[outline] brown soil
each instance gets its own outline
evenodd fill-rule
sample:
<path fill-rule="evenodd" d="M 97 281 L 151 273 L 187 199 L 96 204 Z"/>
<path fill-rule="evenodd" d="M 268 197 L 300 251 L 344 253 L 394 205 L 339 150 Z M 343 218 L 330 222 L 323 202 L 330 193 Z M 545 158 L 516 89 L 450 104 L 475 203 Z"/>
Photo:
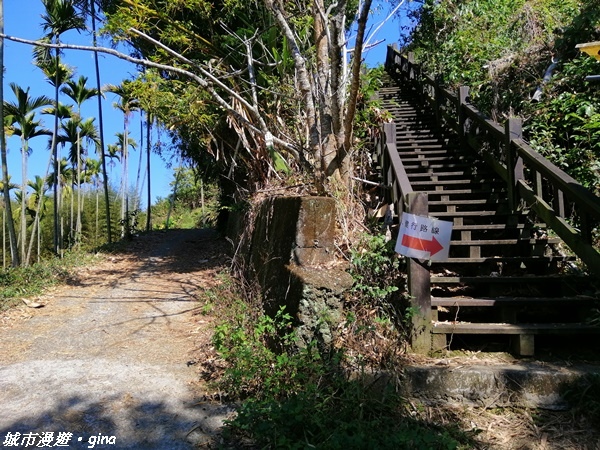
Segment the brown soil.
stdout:
<path fill-rule="evenodd" d="M 73 432 L 72 448 L 88 448 L 92 436 L 115 436 L 116 444 L 98 448 L 190 448 L 211 442 L 231 410 L 225 406 L 205 401 L 205 386 L 201 383 L 196 363 L 200 351 L 210 345 L 210 318 L 200 315 L 197 293 L 218 283 L 218 273 L 225 267 L 224 244 L 208 230 L 174 230 L 166 233 L 156 232 L 137 238 L 122 252 L 104 256 L 98 263 L 80 270 L 68 285 L 53 290 L 35 301 L 45 306 L 37 309 L 20 306 L 0 315 L 0 401 L 4 407 L 0 419 L 0 443 L 10 433 L 46 433 Z"/>
<path fill-rule="evenodd" d="M 91 448 L 91 437 L 115 436 L 115 444 L 95 444 L 92 448 L 115 449 L 183 449 L 217 446 L 223 420 L 231 416 L 233 408 L 210 401 L 200 371 L 212 365 L 206 358 L 214 356 L 210 343 L 213 318 L 198 301 L 198 293 L 219 284 L 219 274 L 228 264 L 224 243 L 207 230 L 175 230 L 148 234 L 135 239 L 124 251 L 102 256 L 94 265 L 81 269 L 68 285 L 57 288 L 34 300 L 44 305 L 39 310 L 22 306 L 0 313 L 0 445 L 9 433 L 38 433 L 38 442 L 17 448 L 33 448 L 46 433 L 72 432 L 71 449 Z M 466 431 L 478 430 L 479 449 L 600 449 L 600 432 L 598 426 L 568 412 L 529 410 L 513 408 L 476 408 L 457 405 L 427 406 L 408 403 L 410 414 L 426 422 L 456 426 Z M 468 364 L 468 356 L 447 359 L 453 364 Z"/>

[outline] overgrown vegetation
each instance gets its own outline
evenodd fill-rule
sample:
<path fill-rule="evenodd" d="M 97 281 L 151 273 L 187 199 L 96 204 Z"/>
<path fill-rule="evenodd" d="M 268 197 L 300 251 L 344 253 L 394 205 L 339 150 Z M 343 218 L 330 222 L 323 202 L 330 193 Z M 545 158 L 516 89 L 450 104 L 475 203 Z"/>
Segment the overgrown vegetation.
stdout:
<path fill-rule="evenodd" d="M 445 449 L 472 448 L 472 438 L 454 426 L 440 427 L 415 420 L 408 412 L 410 408 L 401 397 L 393 380 L 374 373 L 363 360 L 358 371 L 353 370 L 357 361 L 339 347 L 319 348 L 315 345 L 298 348 L 290 316 L 282 309 L 272 318 L 264 315 L 256 297 L 247 298 L 231 296 L 233 283 L 229 279 L 226 293 L 218 288 L 218 292 L 206 291 L 202 300 L 220 320 L 216 327 L 213 341 L 216 351 L 224 363 L 224 371 L 217 383 L 218 390 L 230 400 L 240 400 L 236 417 L 228 422 L 226 436 L 228 444 L 234 447 L 248 443 L 261 448 L 291 448 L 355 449 L 370 448 L 408 449 L 417 448 Z"/>
<path fill-rule="evenodd" d="M 426 0 L 415 14 L 418 24 L 410 37 L 409 50 L 414 51 L 418 61 L 424 64 L 428 72 L 441 75 L 449 86 L 467 85 L 471 88 L 471 101 L 498 121 L 516 115 L 524 118 L 526 137 L 537 150 L 579 181 L 597 193 L 600 185 L 600 92 L 594 84 L 585 81 L 586 76 L 600 74 L 600 63 L 588 56 L 581 56 L 575 48 L 576 44 L 600 40 L 600 6 L 596 0 L 534 0 L 486 0 L 475 2 L 442 2 Z M 542 81 L 548 69 L 550 80 Z"/>
<path fill-rule="evenodd" d="M 42 262 L 26 267 L 8 268 L 0 272 L 0 312 L 21 303 L 21 299 L 39 295 L 52 286 L 67 282 L 72 278 L 73 272 L 76 268 L 90 264 L 96 256 L 88 252 L 78 251 L 71 251 L 62 258 L 47 258 Z"/>
<path fill-rule="evenodd" d="M 201 228 L 215 226 L 221 208 L 220 204 L 221 196 L 218 184 L 213 181 L 205 181 L 201 173 L 191 168 L 183 167 L 175 170 L 174 179 L 170 184 L 173 192 L 166 198 L 158 199 L 151 209 L 152 229 L 191 228 Z M 139 220 L 140 225 L 146 224 L 146 214 L 141 212 Z"/>

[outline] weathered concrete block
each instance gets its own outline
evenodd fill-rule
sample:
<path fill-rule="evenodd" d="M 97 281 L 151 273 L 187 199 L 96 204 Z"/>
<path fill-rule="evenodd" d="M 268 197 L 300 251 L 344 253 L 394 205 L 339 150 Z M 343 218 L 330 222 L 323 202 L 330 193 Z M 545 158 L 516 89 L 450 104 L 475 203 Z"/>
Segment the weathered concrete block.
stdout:
<path fill-rule="evenodd" d="M 346 272 L 334 269 L 325 270 L 292 265 L 287 267 L 297 280 L 302 290 L 297 309 L 298 326 L 297 331 L 300 346 L 305 346 L 313 340 L 326 345 L 331 344 L 338 324 L 344 320 L 343 305 L 343 293 L 352 287 L 353 281 L 352 277 Z"/>
<path fill-rule="evenodd" d="M 336 226 L 335 217 L 335 202 L 333 198 L 315 197 L 303 197 L 299 206 L 298 220 L 296 230 L 294 254 L 294 259 L 297 264 L 310 266 L 322 264 L 326 264 L 332 261 Z"/>
<path fill-rule="evenodd" d="M 322 197 L 278 197 L 265 200 L 258 209 L 250 242 L 245 252 L 249 267 L 248 275 L 257 281 L 262 288 L 266 313 L 273 314 L 284 304 L 287 312 L 296 317 L 301 346 L 315 339 L 326 344 L 332 341 L 332 335 L 343 315 L 341 311 L 344 292 L 352 286 L 352 277 L 338 266 L 334 253 L 336 225 L 335 199 Z"/>

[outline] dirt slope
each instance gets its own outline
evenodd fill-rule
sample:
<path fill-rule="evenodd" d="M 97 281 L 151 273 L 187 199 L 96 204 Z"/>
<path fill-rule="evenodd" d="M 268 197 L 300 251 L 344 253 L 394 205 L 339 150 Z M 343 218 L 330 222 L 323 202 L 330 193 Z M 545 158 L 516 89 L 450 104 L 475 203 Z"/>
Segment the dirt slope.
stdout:
<path fill-rule="evenodd" d="M 43 438 L 54 446 L 62 432 L 73 433 L 68 448 L 145 449 L 186 449 L 206 444 L 231 411 L 225 406 L 202 401 L 204 392 L 194 363 L 194 354 L 199 347 L 206 346 L 209 336 L 205 320 L 197 314 L 195 294 L 199 288 L 211 286 L 225 261 L 222 242 L 216 241 L 213 233 L 206 230 L 174 230 L 167 233 L 154 233 L 137 238 L 124 253 L 115 254 L 97 265 L 84 269 L 72 283 L 39 299 L 46 306 L 35 310 L 23 307 L 0 318 L 0 441 L 7 448 L 7 436 L 20 444 L 14 448 L 36 448 Z M 38 433 L 37 439 L 26 439 L 26 433 Z"/>

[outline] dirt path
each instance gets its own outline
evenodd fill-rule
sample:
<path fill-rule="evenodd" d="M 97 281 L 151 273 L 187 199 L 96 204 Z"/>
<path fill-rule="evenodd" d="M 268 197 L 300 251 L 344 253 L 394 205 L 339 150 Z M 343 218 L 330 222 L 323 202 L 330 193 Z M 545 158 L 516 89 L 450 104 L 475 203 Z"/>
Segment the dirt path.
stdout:
<path fill-rule="evenodd" d="M 166 233 L 155 233 L 138 238 L 127 252 L 112 256 L 106 261 L 83 270 L 72 284 L 54 291 L 39 300 L 45 308 L 12 310 L 8 320 L 0 321 L 0 448 L 40 448 L 41 441 L 58 448 L 58 443 L 69 443 L 65 448 L 146 449 L 185 449 L 205 445 L 231 411 L 227 407 L 202 401 L 204 392 L 193 363 L 198 346 L 206 345 L 209 334 L 204 317 L 197 314 L 198 305 L 194 295 L 199 288 L 212 286 L 225 259 L 220 245 L 209 230 L 179 230 Z M 36 439 L 29 439 L 27 433 L 38 433 Z"/>

